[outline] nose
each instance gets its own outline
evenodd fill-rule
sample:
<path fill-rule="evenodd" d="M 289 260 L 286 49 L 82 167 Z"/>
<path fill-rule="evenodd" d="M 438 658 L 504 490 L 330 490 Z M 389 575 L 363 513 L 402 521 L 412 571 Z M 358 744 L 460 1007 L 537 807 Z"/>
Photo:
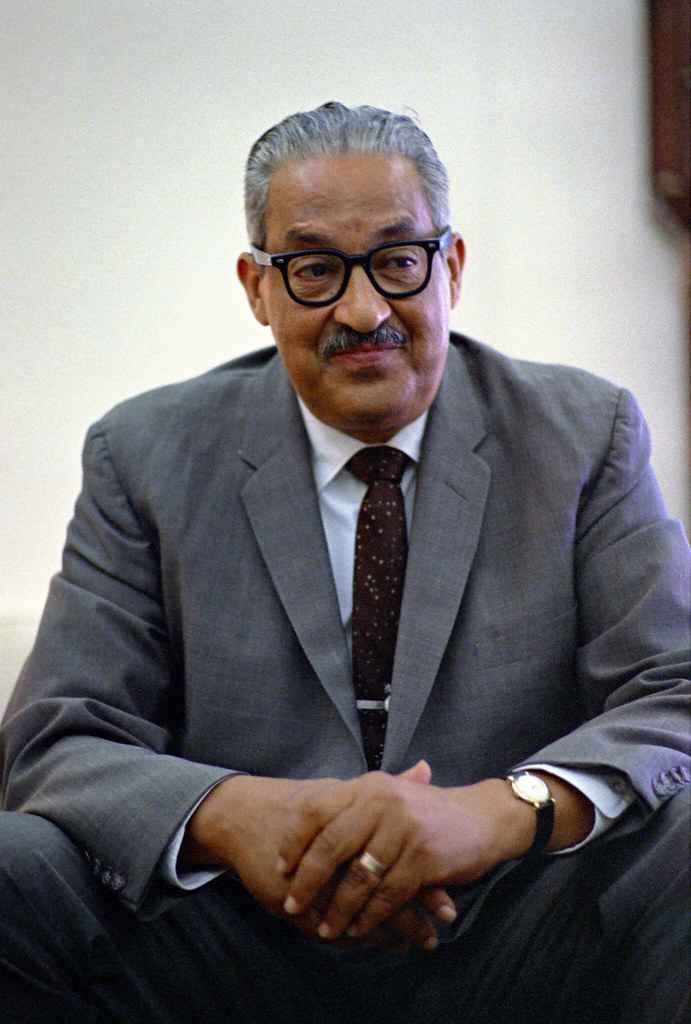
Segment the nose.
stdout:
<path fill-rule="evenodd" d="M 374 330 L 390 317 L 391 309 L 386 299 L 375 290 L 362 267 L 353 266 L 347 289 L 334 308 L 333 316 L 336 321 L 361 333 L 368 333 Z"/>

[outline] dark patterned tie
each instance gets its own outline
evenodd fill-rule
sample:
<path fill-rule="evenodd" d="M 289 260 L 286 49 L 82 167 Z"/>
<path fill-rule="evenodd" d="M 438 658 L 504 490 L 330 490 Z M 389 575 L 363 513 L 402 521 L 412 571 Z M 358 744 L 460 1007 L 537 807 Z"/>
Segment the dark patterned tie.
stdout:
<path fill-rule="evenodd" d="M 400 482 L 408 457 L 398 449 L 383 446 L 361 449 L 346 465 L 353 474 L 368 485 L 358 516 L 355 551 L 352 622 L 352 648 L 353 682 L 368 768 L 372 770 L 380 768 L 384 744 L 393 664 L 400 613 L 407 554 L 405 511 Z"/>

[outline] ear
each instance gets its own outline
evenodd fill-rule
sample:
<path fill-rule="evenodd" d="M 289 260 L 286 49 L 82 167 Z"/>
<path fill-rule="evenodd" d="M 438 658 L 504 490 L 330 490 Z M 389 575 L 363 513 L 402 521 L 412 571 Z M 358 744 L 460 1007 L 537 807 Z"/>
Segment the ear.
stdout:
<path fill-rule="evenodd" d="M 238 259 L 236 267 L 238 277 L 245 290 L 252 313 L 258 322 L 264 326 L 269 326 L 269 320 L 264 299 L 261 293 L 261 284 L 264 278 L 264 268 L 256 264 L 250 253 L 242 252 Z"/>
<path fill-rule="evenodd" d="M 451 308 L 455 308 L 460 296 L 462 272 L 465 260 L 465 248 L 463 240 L 459 234 L 454 233 L 446 254 L 446 261 L 449 273 L 450 300 Z"/>

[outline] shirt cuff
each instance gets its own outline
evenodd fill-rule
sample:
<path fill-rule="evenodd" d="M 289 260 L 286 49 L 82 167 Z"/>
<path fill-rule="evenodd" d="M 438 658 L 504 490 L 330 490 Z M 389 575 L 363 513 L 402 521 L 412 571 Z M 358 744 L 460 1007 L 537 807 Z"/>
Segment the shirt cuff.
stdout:
<path fill-rule="evenodd" d="M 556 851 L 552 855 L 559 855 L 574 852 L 608 830 L 635 800 L 635 793 L 622 774 L 613 772 L 590 772 L 539 763 L 520 766 L 522 770 L 544 770 L 570 784 L 590 800 L 594 807 L 594 824 L 590 833 L 580 842 L 572 846 Z"/>
<path fill-rule="evenodd" d="M 195 812 L 203 801 L 214 788 L 230 776 L 227 776 L 213 784 L 204 792 L 189 812 L 172 837 L 162 856 L 160 869 L 163 881 L 177 888 L 192 891 L 203 886 L 226 872 L 227 868 L 209 869 L 195 869 L 187 870 L 178 867 L 178 859 L 188 823 Z"/>

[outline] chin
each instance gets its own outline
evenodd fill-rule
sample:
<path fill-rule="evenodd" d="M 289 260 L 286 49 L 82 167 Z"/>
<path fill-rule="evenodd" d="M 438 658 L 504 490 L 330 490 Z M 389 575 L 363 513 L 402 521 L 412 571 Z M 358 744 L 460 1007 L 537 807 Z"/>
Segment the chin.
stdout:
<path fill-rule="evenodd" d="M 417 416 L 404 417 L 398 411 L 388 410 L 384 411 L 380 410 L 369 413 L 365 410 L 359 410 L 357 414 L 348 420 L 348 425 L 340 428 L 346 432 L 362 440 L 366 443 L 385 443 L 399 430 Z"/>

